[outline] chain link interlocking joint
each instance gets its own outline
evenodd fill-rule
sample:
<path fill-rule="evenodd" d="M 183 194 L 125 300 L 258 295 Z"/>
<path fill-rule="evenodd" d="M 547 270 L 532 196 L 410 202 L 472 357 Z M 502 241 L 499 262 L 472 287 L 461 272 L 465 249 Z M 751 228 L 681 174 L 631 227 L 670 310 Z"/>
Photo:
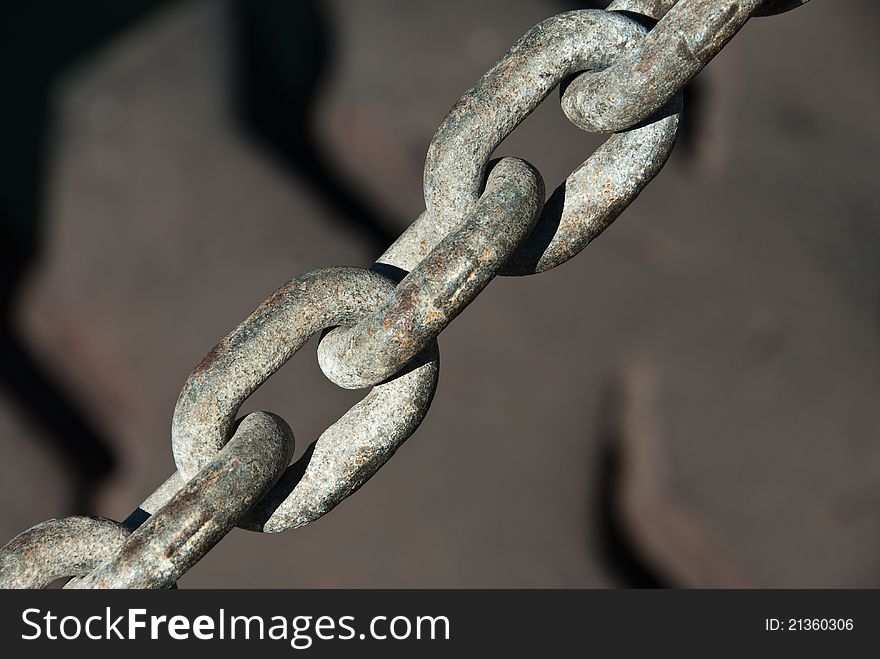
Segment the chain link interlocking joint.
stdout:
<path fill-rule="evenodd" d="M 172 419 L 172 449 L 178 470 L 123 523 L 90 516 L 45 521 L 25 531 L 0 550 L 0 588 L 41 588 L 60 578 L 74 577 L 68 588 L 168 588 L 235 526 L 268 533 L 299 527 L 327 513 L 374 475 L 423 421 L 433 398 L 439 374 L 438 334 L 498 275 L 529 275 L 550 270 L 572 258 L 613 222 L 662 168 L 673 149 L 682 109 L 682 89 L 753 16 L 776 14 L 804 4 L 807 0 L 614 0 L 606 10 L 578 10 L 554 16 L 533 27 L 452 107 L 431 141 L 424 170 L 425 210 L 369 270 L 348 267 L 328 268 L 298 276 L 279 288 L 196 366 L 181 391 Z M 373 389 L 324 432 L 293 465 L 293 433 L 280 417 L 259 411 L 235 422 L 242 403 L 313 336 L 320 333 L 319 364 L 329 379 L 343 387 Z M 543 179 L 529 163 L 516 158 L 489 161 L 497 146 L 558 86 L 564 113 L 581 130 L 614 133 L 545 199 Z"/>

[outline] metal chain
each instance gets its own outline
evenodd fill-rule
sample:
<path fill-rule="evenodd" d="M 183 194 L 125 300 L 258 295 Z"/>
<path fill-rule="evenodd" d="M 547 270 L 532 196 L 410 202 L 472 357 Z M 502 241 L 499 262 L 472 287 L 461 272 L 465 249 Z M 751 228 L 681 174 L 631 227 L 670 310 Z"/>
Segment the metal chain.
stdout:
<path fill-rule="evenodd" d="M 754 13 L 775 13 L 807 2 L 798 0 L 686 0 L 672 5 L 668 2 L 652 3 L 661 5 L 652 12 L 659 21 L 638 47 L 620 57 L 610 66 L 580 76 L 566 89 L 562 99 L 562 110 L 573 123 L 584 130 L 600 132 L 621 130 L 642 122 L 665 104 L 722 49 Z"/>
<path fill-rule="evenodd" d="M 172 419 L 172 448 L 178 470 L 122 524 L 101 518 L 73 517 L 37 524 L 0 549 L 0 588 L 42 587 L 59 578 L 75 576 L 68 588 L 169 587 L 235 526 L 269 533 L 302 526 L 328 512 L 367 481 L 417 428 L 428 411 L 438 382 L 439 358 L 436 336 L 498 275 L 528 275 L 552 269 L 576 255 L 625 209 L 666 163 L 676 138 L 682 106 L 681 90 L 752 16 L 774 14 L 805 4 L 805 0 L 616 0 L 605 10 L 580 10 L 553 16 L 532 28 L 454 105 L 432 138 L 423 175 L 426 209 L 370 269 L 327 268 L 296 277 L 277 290 L 196 366 L 181 391 Z M 313 336 L 322 332 L 318 361 L 327 378 L 345 388 L 373 387 L 368 394 L 325 431 L 293 465 L 293 433 L 281 417 L 258 411 L 235 423 L 241 404 Z M 615 133 L 544 200 L 543 178 L 529 163 L 512 157 L 490 162 L 494 149 L 558 86 L 562 86 L 561 105 L 567 117 L 582 130 Z"/>

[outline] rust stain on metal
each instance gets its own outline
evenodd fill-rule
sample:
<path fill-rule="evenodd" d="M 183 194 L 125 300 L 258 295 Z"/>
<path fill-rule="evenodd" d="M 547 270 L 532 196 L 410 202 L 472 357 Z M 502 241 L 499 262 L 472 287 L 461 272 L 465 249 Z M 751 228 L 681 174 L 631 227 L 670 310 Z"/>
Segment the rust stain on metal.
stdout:
<path fill-rule="evenodd" d="M 25 531 L 0 550 L 0 587 L 38 587 L 63 576 L 78 575 L 71 587 L 168 587 L 236 525 L 270 533 L 301 526 L 325 514 L 369 479 L 418 427 L 432 402 L 440 369 L 436 337 L 497 275 L 527 275 L 550 270 L 576 255 L 621 213 L 665 164 L 675 140 L 681 109 L 681 89 L 753 15 L 776 13 L 804 4 L 806 0 L 614 0 L 608 11 L 582 10 L 560 14 L 533 27 L 452 107 L 430 143 L 424 173 L 426 209 L 370 269 L 329 268 L 304 274 L 285 283 L 197 364 L 181 391 L 172 419 L 172 446 L 178 469 L 127 521 L 136 531 L 106 519 L 74 517 L 44 522 Z M 285 421 L 268 413 L 249 414 L 232 433 L 240 405 L 310 339 L 324 330 L 318 351 L 320 367 L 331 380 L 350 389 L 375 385 L 366 396 L 324 432 L 292 466 L 293 436 Z M 502 140 L 564 79 L 575 75 L 562 94 L 562 109 L 574 124 L 586 130 L 617 131 L 545 199 L 541 175 L 525 161 L 507 157 L 491 166 L 489 159 Z M 660 20 L 650 32 L 627 11 Z"/>

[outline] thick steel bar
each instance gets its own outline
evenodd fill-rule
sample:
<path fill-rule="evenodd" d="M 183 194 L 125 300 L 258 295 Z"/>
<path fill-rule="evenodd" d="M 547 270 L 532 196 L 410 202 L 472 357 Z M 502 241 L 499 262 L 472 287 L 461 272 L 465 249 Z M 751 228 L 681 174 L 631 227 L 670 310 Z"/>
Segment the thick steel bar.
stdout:
<path fill-rule="evenodd" d="M 622 14 L 592 10 L 582 10 L 554 16 L 531 29 L 454 106 L 435 135 L 430 146 L 425 168 L 425 189 L 427 209 L 379 259 L 379 264 L 410 271 L 475 207 L 482 189 L 484 172 L 490 156 L 500 143 L 566 76 L 587 69 L 606 66 L 637 45 L 647 31 L 642 25 Z M 529 274 L 553 268 L 577 254 L 594 237 L 618 216 L 662 167 L 673 147 L 678 125 L 678 105 L 674 103 L 655 121 L 610 139 L 550 195 L 533 232 L 503 270 L 502 274 Z"/>
<path fill-rule="evenodd" d="M 180 394 L 172 423 L 172 443 L 178 468 L 185 477 L 212 457 L 225 444 L 229 430 L 243 401 L 300 349 L 310 337 L 328 327 L 351 325 L 382 305 L 394 289 L 394 283 L 379 274 L 358 268 L 329 268 L 302 275 L 285 284 L 209 353 L 190 375 Z M 272 532 L 304 524 L 331 509 L 374 473 L 415 430 L 426 414 L 436 388 L 440 357 L 434 341 L 396 377 L 374 388 L 368 395 L 321 435 L 313 446 L 297 464 L 291 466 L 272 498 L 272 504 L 263 507 L 264 517 L 261 523 L 252 521 L 248 527 Z M 282 507 L 278 496 L 283 489 L 288 500 Z"/>
<path fill-rule="evenodd" d="M 666 162 L 678 130 L 682 88 L 752 16 L 780 13 L 808 0 L 615 0 L 606 11 L 584 10 L 558 15 L 534 27 L 454 106 L 433 138 L 426 162 L 424 182 L 427 209 L 369 270 L 335 267 L 306 274 L 286 284 L 213 349 L 188 377 L 175 409 L 171 440 L 178 469 L 126 522 L 129 527 L 95 518 L 52 519 L 21 534 L 0 551 L 0 587 L 40 586 L 64 576 L 82 575 L 71 587 L 168 587 L 235 525 L 270 532 L 300 526 L 326 513 L 370 478 L 420 424 L 434 395 L 439 365 L 436 336 L 497 274 L 527 275 L 553 268 L 577 254 L 621 213 Z M 316 333 L 330 329 L 319 346 L 320 365 L 335 383 L 354 388 L 381 382 L 315 441 L 297 463 L 290 466 L 293 436 L 283 420 L 263 412 L 247 416 L 229 439 L 241 403 Z M 561 99 L 568 118 L 586 130 L 620 130 L 562 183 L 544 204 L 541 178 L 525 161 L 503 159 L 483 185 L 490 158 L 500 143 L 559 83 L 568 81 Z M 660 21 L 645 37 L 649 19 Z"/>
<path fill-rule="evenodd" d="M 241 518 L 277 481 L 288 465 L 293 455 L 293 435 L 288 425 L 278 416 L 257 411 L 244 418 L 230 441 L 151 518 L 135 530 L 114 556 L 75 584 L 75 589 L 98 588 L 168 588 L 230 531 Z"/>
<path fill-rule="evenodd" d="M 302 526 L 326 514 L 369 479 L 396 451 L 410 435 L 424 414 L 436 387 L 439 354 L 433 341 L 424 352 L 419 355 L 396 377 L 371 391 L 369 395 L 323 433 L 282 476 L 279 481 L 237 525 L 243 529 L 273 533 Z M 155 513 L 182 487 L 183 479 L 178 470 L 153 492 L 129 518 L 137 525 Z"/>
<path fill-rule="evenodd" d="M 765 0 L 681 0 L 669 9 L 638 47 L 618 58 L 611 65 L 594 67 L 599 70 L 579 76 L 568 85 L 562 97 L 562 109 L 571 121 L 585 130 L 603 132 L 624 130 L 645 120 L 670 101 L 724 46 L 739 30 L 752 15 L 758 13 L 774 13 L 797 6 L 804 2 L 773 2 L 765 6 Z M 620 9 L 626 5 L 615 3 L 613 8 Z"/>
<path fill-rule="evenodd" d="M 42 588 L 61 578 L 86 575 L 103 562 L 111 558 L 123 545 L 131 531 L 117 522 L 107 519 L 95 517 L 75 516 L 59 519 L 52 519 L 36 525 L 18 535 L 0 550 L 0 587 L 9 589 Z"/>
<path fill-rule="evenodd" d="M 224 445 L 241 404 L 269 377 L 297 352 L 312 336 L 330 327 L 353 325 L 369 312 L 379 308 L 393 291 L 394 284 L 380 274 L 357 268 L 327 268 L 302 275 L 283 285 L 214 348 L 191 373 L 179 396 L 172 422 L 172 443 L 177 467 L 188 477 Z M 425 400 L 411 397 L 400 404 L 426 409 Z M 411 393 L 417 397 L 425 393 L 420 386 Z M 392 411 L 376 410 L 375 414 L 383 416 Z M 434 379 L 426 372 L 426 382 Z"/>
<path fill-rule="evenodd" d="M 436 389 L 440 355 L 435 340 L 392 379 L 373 388 L 367 396 L 327 429 L 285 473 L 277 484 L 238 525 L 252 530 L 273 533 L 303 526 L 327 513 L 371 478 L 412 434 L 424 418 Z"/>
<path fill-rule="evenodd" d="M 384 304 L 352 327 L 333 330 L 323 337 L 318 350 L 319 364 L 329 379 L 342 387 L 356 389 L 379 382 L 396 372 L 440 333 L 485 287 L 533 228 L 544 200 L 543 182 L 537 171 L 526 162 L 513 158 L 504 158 L 491 170 L 485 191 L 471 214 L 461 223 L 403 279 Z"/>
<path fill-rule="evenodd" d="M 547 271 L 564 263 L 578 254 L 619 216 L 663 167 L 675 143 L 682 109 L 680 96 L 676 96 L 670 104 L 645 125 L 614 134 L 604 143 L 555 190 L 545 204 L 534 230 L 498 273 L 507 276 L 523 276 Z"/>

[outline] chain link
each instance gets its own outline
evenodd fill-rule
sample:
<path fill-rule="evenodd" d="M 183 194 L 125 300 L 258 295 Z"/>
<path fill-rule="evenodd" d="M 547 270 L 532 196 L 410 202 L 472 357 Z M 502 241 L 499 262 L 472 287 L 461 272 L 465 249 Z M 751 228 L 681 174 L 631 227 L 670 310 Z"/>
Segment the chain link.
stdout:
<path fill-rule="evenodd" d="M 243 419 L 230 441 L 187 482 L 158 512 L 131 534 L 114 556 L 75 584 L 75 588 L 167 588 L 218 543 L 278 480 L 293 456 L 294 440 L 289 426 L 277 416 L 256 411 Z"/>
<path fill-rule="evenodd" d="M 470 212 L 400 283 L 382 306 L 351 328 L 341 328 L 328 333 L 319 345 L 319 364 L 329 379 L 343 388 L 361 388 L 381 381 L 395 373 L 429 342 L 433 340 L 485 287 L 533 229 L 544 199 L 544 187 L 540 175 L 529 163 L 513 158 L 504 158 L 492 169 L 484 192 Z"/>
<path fill-rule="evenodd" d="M 567 76 L 583 70 L 610 65 L 616 58 L 633 49 L 647 32 L 637 21 L 620 13 L 595 10 L 582 10 L 551 17 L 530 30 L 454 105 L 433 137 L 426 160 L 424 186 L 427 209 L 381 257 L 378 262 L 409 272 L 473 209 L 482 191 L 487 162 L 496 148 Z M 546 203 L 534 233 L 513 256 L 505 274 L 528 274 L 549 270 L 574 256 L 628 205 L 664 164 L 674 143 L 678 122 L 677 106 L 673 103 L 668 114 L 645 126 L 612 137 L 557 188 Z"/>
<path fill-rule="evenodd" d="M 674 3 L 613 2 L 613 10 L 631 6 L 653 5 L 650 16 L 660 20 L 637 48 L 618 57 L 612 64 L 581 75 L 565 89 L 562 99 L 562 110 L 574 124 L 587 131 L 602 132 L 623 130 L 644 121 L 673 98 L 726 44 L 739 30 L 751 16 L 760 13 L 776 13 L 804 3 L 807 0 L 690 0 Z"/>
<path fill-rule="evenodd" d="M 25 531 L 0 550 L 0 588 L 44 587 L 58 578 L 74 576 L 69 588 L 169 587 L 235 526 L 270 533 L 302 526 L 328 512 L 367 481 L 420 425 L 433 399 L 439 372 L 438 334 L 498 275 L 528 275 L 552 269 L 576 255 L 623 211 L 663 167 L 674 145 L 682 108 L 682 89 L 752 16 L 779 13 L 803 4 L 805 0 L 614 0 L 607 10 L 576 10 L 547 19 L 527 32 L 452 108 L 432 138 L 423 175 L 426 209 L 370 269 L 327 268 L 296 277 L 276 291 L 196 366 L 181 391 L 172 420 L 172 447 L 177 469 L 123 524 L 99 518 L 73 517 L 45 522 Z M 280 417 L 258 411 L 235 423 L 241 404 L 313 336 L 322 333 L 317 359 L 326 376 L 341 387 L 373 389 L 324 432 L 293 465 L 293 433 Z M 536 168 L 516 157 L 489 162 L 498 145 L 559 85 L 564 114 L 581 130 L 615 133 L 544 200 L 544 183 Z"/>
<path fill-rule="evenodd" d="M 94 517 L 74 516 L 61 519 L 52 519 L 34 526 L 17 536 L 0 550 L 0 588 L 42 588 L 61 578 L 86 575 L 117 554 L 132 530 L 112 520 Z"/>

